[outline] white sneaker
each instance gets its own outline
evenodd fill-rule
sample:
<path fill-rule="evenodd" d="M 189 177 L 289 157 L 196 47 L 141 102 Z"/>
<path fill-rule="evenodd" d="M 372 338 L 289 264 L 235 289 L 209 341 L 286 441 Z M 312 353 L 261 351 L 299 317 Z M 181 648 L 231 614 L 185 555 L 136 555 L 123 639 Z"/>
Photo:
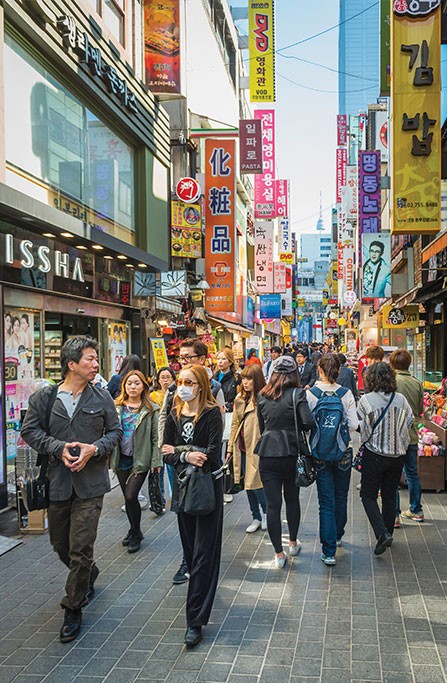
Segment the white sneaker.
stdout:
<path fill-rule="evenodd" d="M 246 528 L 246 532 L 249 533 L 253 533 L 257 531 L 261 526 L 261 521 L 256 519 L 254 519 L 250 525 Z"/>
<path fill-rule="evenodd" d="M 284 556 L 275 556 L 274 560 L 275 562 L 275 567 L 281 569 L 286 565 L 287 560 L 287 556 L 285 553 Z"/>
<path fill-rule="evenodd" d="M 289 544 L 289 554 L 292 556 L 297 556 L 301 550 L 302 546 L 300 541 L 297 538 L 297 542 L 296 545 L 293 545 Z"/>
<path fill-rule="evenodd" d="M 126 508 L 124 503 L 121 507 L 121 511 L 124 512 L 126 512 Z"/>
<path fill-rule="evenodd" d="M 140 504 L 141 509 L 144 510 L 148 508 L 149 504 L 148 499 L 140 492 L 138 495 L 138 500 Z"/>
<path fill-rule="evenodd" d="M 232 494 L 228 494 L 224 493 L 223 497 L 224 503 L 231 503 L 233 500 L 233 496 Z"/>
<path fill-rule="evenodd" d="M 263 513 L 262 516 L 261 525 L 261 529 L 263 530 L 267 530 L 267 517 L 266 513 Z"/>

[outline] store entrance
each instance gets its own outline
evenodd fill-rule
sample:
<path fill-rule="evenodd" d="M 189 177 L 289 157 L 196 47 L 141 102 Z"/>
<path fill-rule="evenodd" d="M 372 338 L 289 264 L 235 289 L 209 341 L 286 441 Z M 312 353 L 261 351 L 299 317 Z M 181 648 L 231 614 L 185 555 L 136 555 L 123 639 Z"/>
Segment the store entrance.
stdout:
<path fill-rule="evenodd" d="M 99 319 L 86 316 L 78 316 L 71 314 L 49 312 L 45 312 L 44 350 L 45 352 L 45 374 L 46 378 L 57 382 L 61 381 L 60 354 L 60 350 L 65 341 L 71 337 L 80 335 L 93 337 L 98 340 L 98 327 Z"/>

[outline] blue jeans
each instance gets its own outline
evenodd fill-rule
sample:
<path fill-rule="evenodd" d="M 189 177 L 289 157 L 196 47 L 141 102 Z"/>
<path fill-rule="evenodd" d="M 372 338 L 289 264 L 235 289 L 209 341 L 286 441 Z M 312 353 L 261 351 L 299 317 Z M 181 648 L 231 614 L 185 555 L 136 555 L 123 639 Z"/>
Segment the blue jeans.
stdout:
<path fill-rule="evenodd" d="M 417 443 L 409 446 L 404 458 L 404 469 L 408 485 L 409 499 L 409 508 L 412 513 L 422 513 L 423 510 L 421 502 L 421 487 L 417 470 Z M 400 500 L 399 489 L 396 494 L 396 516 L 401 513 L 400 504 Z"/>
<path fill-rule="evenodd" d="M 320 534 L 320 541 L 322 545 L 322 552 L 329 557 L 335 556 L 336 548 L 336 541 L 343 537 L 347 519 L 347 503 L 351 473 L 351 456 L 338 461 L 314 461 L 317 473 L 317 486 L 319 506 Z"/>
<path fill-rule="evenodd" d="M 262 513 L 266 514 L 266 501 L 263 487 L 259 489 L 251 490 L 246 490 L 246 492 L 253 520 L 261 521 L 262 519 L 261 512 L 262 508 Z"/>

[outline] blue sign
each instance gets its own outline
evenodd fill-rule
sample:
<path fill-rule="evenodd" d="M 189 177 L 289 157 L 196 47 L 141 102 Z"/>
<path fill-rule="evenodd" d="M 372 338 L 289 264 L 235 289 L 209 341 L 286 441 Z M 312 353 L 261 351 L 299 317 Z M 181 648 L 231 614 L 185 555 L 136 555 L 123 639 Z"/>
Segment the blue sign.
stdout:
<path fill-rule="evenodd" d="M 245 306 L 244 317 L 243 321 L 246 326 L 250 328 L 254 328 L 254 311 L 255 313 L 254 299 L 247 296 L 245 299 Z"/>
<path fill-rule="evenodd" d="M 281 319 L 281 294 L 269 294 L 265 295 L 260 295 L 260 319 Z"/>

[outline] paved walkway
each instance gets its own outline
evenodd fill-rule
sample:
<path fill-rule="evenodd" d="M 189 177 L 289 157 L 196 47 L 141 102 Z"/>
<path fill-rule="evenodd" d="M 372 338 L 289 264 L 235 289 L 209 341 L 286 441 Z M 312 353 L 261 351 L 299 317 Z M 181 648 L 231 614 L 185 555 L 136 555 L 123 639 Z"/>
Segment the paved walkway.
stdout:
<path fill-rule="evenodd" d="M 140 552 L 130 556 L 120 544 L 127 528 L 125 516 L 120 510 L 121 496 L 116 488 L 107 498 L 101 521 L 96 556 L 101 571 L 95 600 L 84 612 L 83 631 L 78 640 L 63 646 L 58 639 L 62 613 L 59 607 L 66 572 L 50 548 L 47 536 L 25 537 L 24 542 L 0 558 L 0 683 L 101 683 L 126 683 L 143 680 L 176 683 L 350 683 L 366 681 L 380 683 L 444 683 L 447 679 L 447 495 L 431 493 L 424 496 L 426 523 L 407 522 L 396 532 L 392 550 L 377 558 L 372 555 L 373 540 L 355 488 L 355 473 L 350 500 L 350 524 L 335 568 L 328 568 L 319 561 L 320 548 L 317 539 L 317 506 L 315 486 L 302 492 L 303 519 L 300 532 L 303 552 L 278 571 L 272 565 L 273 553 L 266 533 L 245 534 L 245 526 L 250 522 L 245 494 L 240 494 L 225 509 L 225 528 L 221 579 L 212 616 L 203 641 L 194 651 L 186 651 L 182 643 L 185 628 L 184 605 L 186 586 L 172 586 L 171 579 L 182 557 L 174 514 L 156 518 L 148 511 L 142 513 L 145 538 Z M 408 495 L 404 491 L 401 504 L 406 505 Z M 0 535 L 4 523 L 0 515 Z"/>

